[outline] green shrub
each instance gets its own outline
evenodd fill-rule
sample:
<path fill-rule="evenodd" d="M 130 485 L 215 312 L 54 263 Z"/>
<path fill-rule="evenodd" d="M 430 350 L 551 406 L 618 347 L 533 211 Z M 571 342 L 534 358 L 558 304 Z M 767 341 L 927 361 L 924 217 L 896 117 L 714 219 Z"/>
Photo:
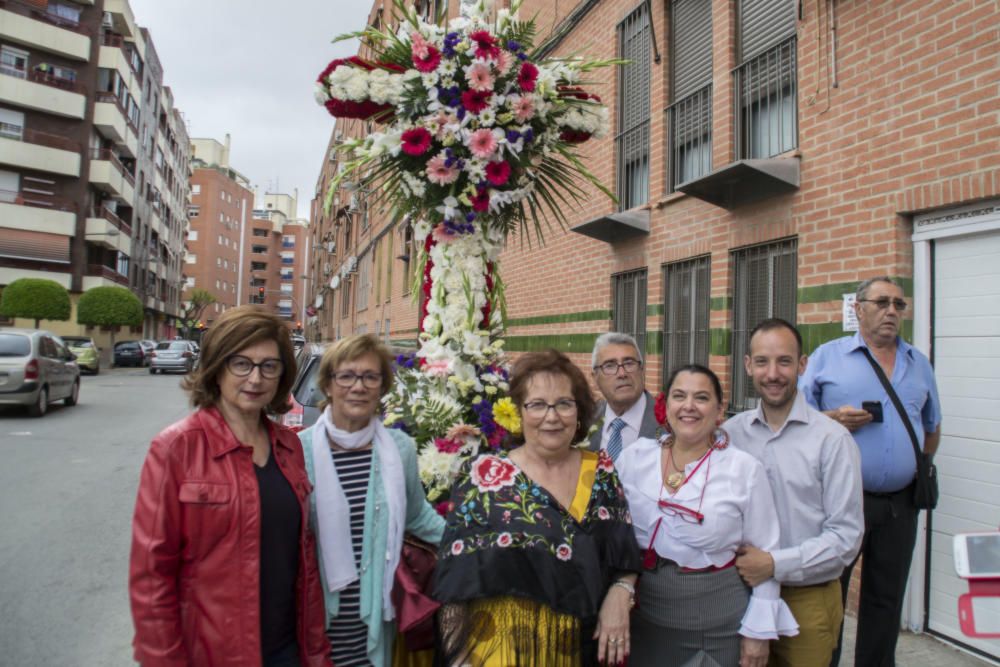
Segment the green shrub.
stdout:
<path fill-rule="evenodd" d="M 4 288 L 0 302 L 0 314 L 7 317 L 34 318 L 36 330 L 40 320 L 70 320 L 71 306 L 69 294 L 63 286 L 53 280 L 30 278 L 21 278 L 14 281 Z"/>
<path fill-rule="evenodd" d="M 109 286 L 101 286 L 88 289 L 80 298 L 77 309 L 77 322 L 84 325 L 109 327 L 122 326 L 138 326 L 142 323 L 143 315 L 143 309 L 138 297 L 129 290 L 123 287 Z"/>

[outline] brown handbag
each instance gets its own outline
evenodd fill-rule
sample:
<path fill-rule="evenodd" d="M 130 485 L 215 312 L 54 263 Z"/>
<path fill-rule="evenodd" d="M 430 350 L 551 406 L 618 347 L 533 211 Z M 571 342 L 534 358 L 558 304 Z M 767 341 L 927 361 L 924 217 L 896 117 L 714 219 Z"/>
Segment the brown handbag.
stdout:
<path fill-rule="evenodd" d="M 395 572 L 391 600 L 395 610 L 398 631 L 404 638 L 408 651 L 418 651 L 432 648 L 434 644 L 434 616 L 441 604 L 429 596 L 430 585 L 437 558 L 437 548 L 407 533 L 404 538 L 399 565 Z"/>

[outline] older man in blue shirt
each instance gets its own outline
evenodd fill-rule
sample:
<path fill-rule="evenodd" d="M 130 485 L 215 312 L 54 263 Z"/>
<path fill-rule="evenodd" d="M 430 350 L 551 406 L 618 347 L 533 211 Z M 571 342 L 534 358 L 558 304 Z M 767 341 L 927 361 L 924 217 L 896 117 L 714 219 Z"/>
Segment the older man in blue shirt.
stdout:
<path fill-rule="evenodd" d="M 902 288 L 890 278 L 883 276 L 864 281 L 858 286 L 855 308 L 859 325 L 859 333 L 831 341 L 814 350 L 798 386 L 810 403 L 850 430 L 860 450 L 864 498 L 865 532 L 861 549 L 862 571 L 855 664 L 866 667 L 893 667 L 904 593 L 915 542 L 918 510 L 914 507 L 912 486 L 916 471 L 916 459 L 907 429 L 863 351 L 865 347 L 884 370 L 906 411 L 923 452 L 934 455 L 940 440 L 941 409 L 933 370 L 926 356 L 898 337 L 902 316 L 907 307 Z M 854 564 L 843 571 L 842 586 L 845 598 Z M 881 409 L 861 409 L 864 402 L 877 402 Z M 839 663 L 839 647 L 831 665 Z"/>

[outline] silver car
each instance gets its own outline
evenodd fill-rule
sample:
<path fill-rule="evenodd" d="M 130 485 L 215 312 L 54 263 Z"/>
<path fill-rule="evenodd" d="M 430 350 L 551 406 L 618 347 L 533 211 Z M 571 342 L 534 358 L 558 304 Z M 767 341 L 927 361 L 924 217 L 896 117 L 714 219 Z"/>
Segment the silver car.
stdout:
<path fill-rule="evenodd" d="M 195 366 L 197 359 L 193 345 L 190 341 L 184 340 L 160 341 L 153 352 L 149 369 L 150 375 L 158 372 L 179 371 L 189 374 Z"/>
<path fill-rule="evenodd" d="M 80 382 L 80 369 L 75 356 L 58 336 L 43 330 L 8 328 L 0 328 L 0 405 L 25 405 L 32 416 L 41 417 L 47 412 L 49 404 L 62 399 L 66 406 L 74 406 L 78 401 Z"/>

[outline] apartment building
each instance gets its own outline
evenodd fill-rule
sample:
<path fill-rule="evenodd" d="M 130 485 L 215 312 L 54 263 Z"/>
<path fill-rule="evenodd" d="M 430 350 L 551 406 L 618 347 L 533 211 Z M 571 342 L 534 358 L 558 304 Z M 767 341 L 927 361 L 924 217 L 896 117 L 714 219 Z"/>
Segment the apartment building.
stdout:
<path fill-rule="evenodd" d="M 173 335 L 178 314 L 187 187 L 187 140 L 183 120 L 173 105 L 148 32 L 138 27 L 127 0 L 35 2 L 7 0 L 0 8 L 0 287 L 20 277 L 52 278 L 70 290 L 73 304 L 84 290 L 101 285 L 129 286 L 144 304 L 146 319 L 133 333 L 151 338 Z M 46 326 L 62 334 L 81 333 L 73 312 L 69 322 L 46 322 Z"/>
<path fill-rule="evenodd" d="M 780 316 L 798 323 L 809 350 L 851 329 L 843 314 L 858 280 L 886 273 L 902 280 L 911 306 L 903 334 L 932 357 L 944 404 L 943 438 L 937 461 L 943 498 L 914 557 L 905 622 L 995 658 L 1000 655 L 997 641 L 967 638 L 960 632 L 955 601 L 965 587 L 950 570 L 950 539 L 954 532 L 995 529 L 1000 493 L 993 470 L 1000 462 L 1000 402 L 991 388 L 1000 374 L 1000 303 L 995 296 L 1000 273 L 1000 12 L 991 0 L 919 1 L 666 0 L 662 3 L 526 0 L 521 15 L 538 17 L 539 41 L 547 54 L 628 59 L 630 64 L 594 74 L 588 86 L 611 107 L 612 128 L 607 138 L 581 145 L 581 160 L 618 196 L 615 203 L 591 187 L 564 230 L 550 229 L 543 247 L 513 238 L 501 259 L 509 316 L 506 348 L 514 353 L 555 346 L 586 368 L 595 336 L 612 329 L 633 333 L 645 350 L 647 387 L 656 390 L 671 367 L 692 361 L 708 364 L 723 377 L 731 412 L 755 406 L 753 388 L 741 370 L 751 328 L 765 317 Z M 316 249 L 312 267 L 331 265 L 332 278 L 315 284 L 315 335 L 327 337 L 388 329 L 391 340 L 414 339 L 416 306 L 409 298 L 407 229 L 376 216 L 360 234 L 365 208 L 351 206 L 343 189 L 329 215 L 315 213 L 314 239 L 334 242 L 333 253 Z M 337 123 L 341 136 L 357 136 L 371 129 L 357 121 Z M 338 166 L 326 161 L 316 187 L 318 198 Z M 376 3 L 368 24 L 391 14 Z"/>
<path fill-rule="evenodd" d="M 310 249 L 309 221 L 299 218 L 297 214 L 298 190 L 292 194 L 266 193 L 257 199 L 257 205 L 253 210 L 250 231 L 243 244 L 246 259 L 243 264 L 249 277 L 250 302 L 267 306 L 287 321 L 290 328 L 297 332 L 303 331 L 308 303 L 309 273 L 308 258 Z"/>
<path fill-rule="evenodd" d="M 207 290 L 217 301 L 202 312 L 201 321 L 207 328 L 226 309 L 248 302 L 250 293 L 247 268 L 244 264 L 246 238 L 250 236 L 249 223 L 253 205 L 253 193 L 248 179 L 229 164 L 230 136 L 226 135 L 224 144 L 212 139 L 192 138 L 193 170 L 190 187 L 191 201 L 187 211 L 190 227 L 187 233 L 185 267 L 186 282 L 183 299 L 186 303 L 190 298 L 191 290 L 197 288 Z"/>

